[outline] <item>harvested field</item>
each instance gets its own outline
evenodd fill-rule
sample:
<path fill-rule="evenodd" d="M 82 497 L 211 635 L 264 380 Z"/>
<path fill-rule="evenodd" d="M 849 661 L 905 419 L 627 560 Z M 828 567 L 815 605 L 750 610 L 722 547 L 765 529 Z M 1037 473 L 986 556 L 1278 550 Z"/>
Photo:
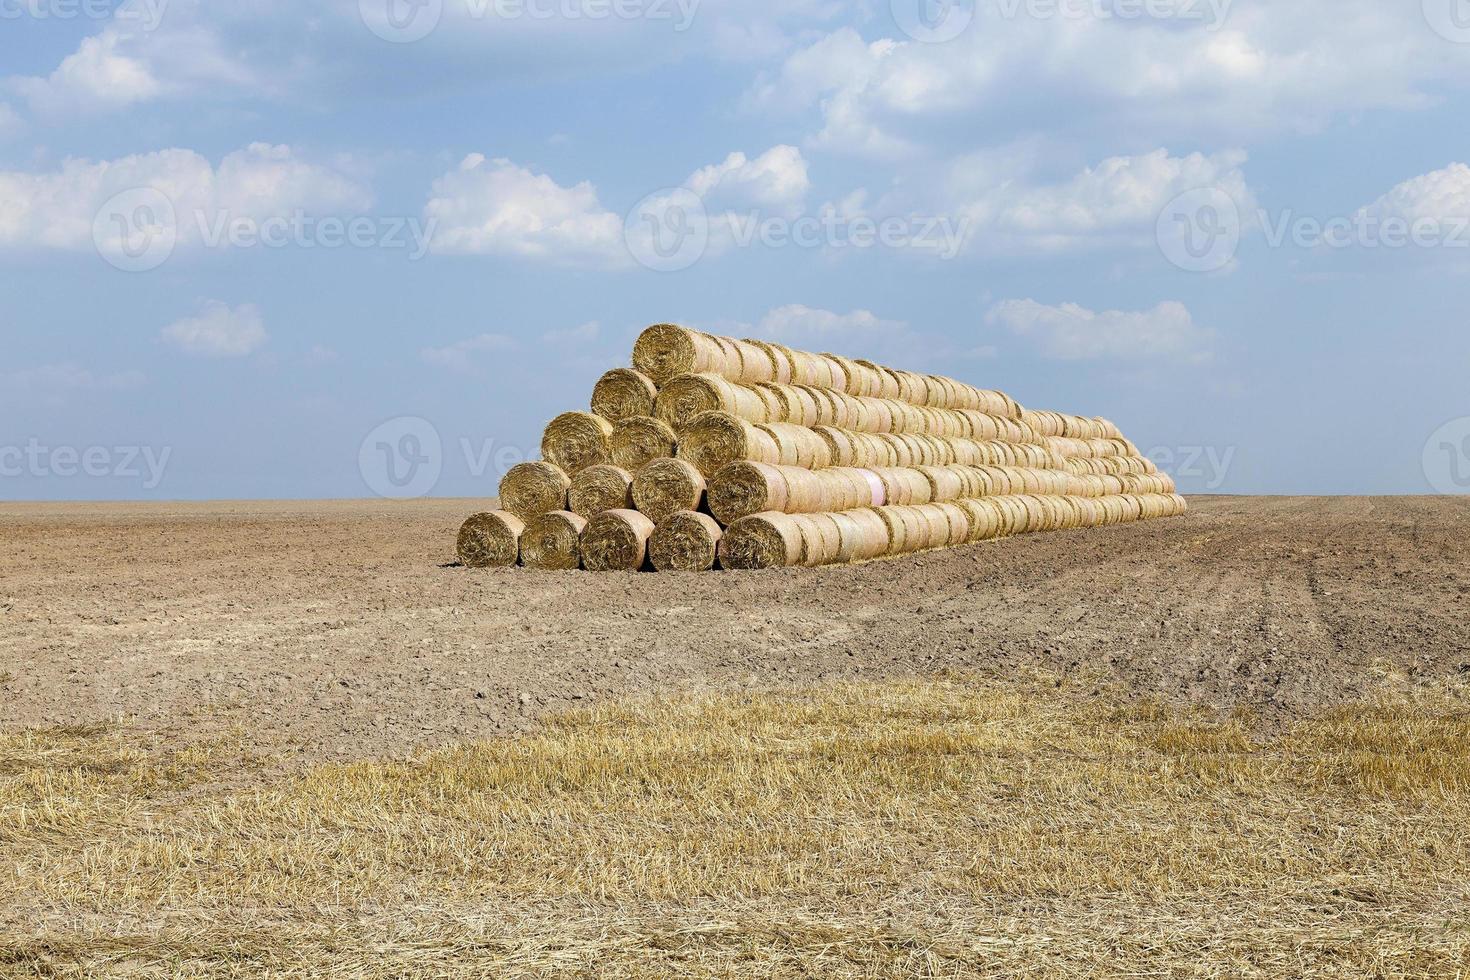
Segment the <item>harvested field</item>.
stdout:
<path fill-rule="evenodd" d="M 462 518 L 488 501 L 123 505 L 0 504 L 0 726 L 89 724 L 120 716 L 141 729 L 201 738 L 245 724 L 255 739 L 307 757 L 377 755 L 520 729 L 540 715 L 639 693 L 731 686 L 798 685 L 961 672 L 1001 678 L 1032 668 L 1097 678 L 1167 702 L 1249 708 L 1269 720 L 1370 697 L 1384 671 L 1416 680 L 1470 675 L 1470 500 L 1455 498 L 1202 498 L 1181 519 L 1036 535 L 858 566 L 704 576 L 627 576 L 449 568 Z"/>
<path fill-rule="evenodd" d="M 1186 518 L 1004 540 L 869 564 L 753 573 L 629 575 L 447 567 L 465 501 L 226 505 L 0 505 L 0 847 L 0 975 L 249 976 L 964 977 L 1456 977 L 1469 970 L 1470 655 L 1467 499 L 1195 499 Z"/>

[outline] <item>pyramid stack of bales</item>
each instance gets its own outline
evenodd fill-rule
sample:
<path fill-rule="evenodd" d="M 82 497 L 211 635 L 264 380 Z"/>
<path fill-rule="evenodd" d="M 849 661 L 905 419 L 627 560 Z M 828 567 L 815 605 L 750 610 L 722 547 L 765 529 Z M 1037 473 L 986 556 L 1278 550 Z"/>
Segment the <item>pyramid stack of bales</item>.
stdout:
<path fill-rule="evenodd" d="M 809 353 L 762 341 L 736 340 L 666 324 L 648 328 L 636 342 L 632 367 L 607 372 L 593 390 L 590 412 L 568 412 L 545 429 L 541 460 L 511 469 L 500 486 L 500 510 L 471 516 L 457 541 L 460 559 L 468 567 L 522 566 L 545 570 L 694 571 L 828 565 L 879 559 L 1035 532 L 1091 527 L 1182 515 L 1187 506 L 1172 482 L 1108 420 L 1025 409 L 1005 393 L 835 355 Z"/>

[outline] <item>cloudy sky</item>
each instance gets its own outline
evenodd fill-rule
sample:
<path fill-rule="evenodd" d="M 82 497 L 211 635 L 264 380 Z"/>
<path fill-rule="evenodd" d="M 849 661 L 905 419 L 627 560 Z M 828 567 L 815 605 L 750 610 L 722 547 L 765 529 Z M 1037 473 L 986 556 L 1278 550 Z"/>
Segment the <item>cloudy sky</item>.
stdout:
<path fill-rule="evenodd" d="M 883 360 L 1007 390 L 1027 406 L 1110 416 L 1194 492 L 1397 492 L 1470 490 L 1470 0 L 455 0 L 0 0 L 0 498 L 360 497 L 378 492 L 491 495 L 502 469 L 535 451 L 546 419 L 584 404 L 597 375 L 625 361 L 638 330 L 660 320 Z M 384 479 L 394 455 L 423 464 Z"/>

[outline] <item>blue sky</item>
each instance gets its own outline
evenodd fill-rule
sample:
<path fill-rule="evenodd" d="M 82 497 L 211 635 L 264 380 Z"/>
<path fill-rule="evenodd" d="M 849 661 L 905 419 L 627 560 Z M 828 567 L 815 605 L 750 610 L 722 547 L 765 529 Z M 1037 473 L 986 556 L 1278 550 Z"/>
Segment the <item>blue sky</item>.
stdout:
<path fill-rule="evenodd" d="M 1007 390 L 1027 406 L 1110 416 L 1193 492 L 1388 493 L 1470 490 L 1469 302 L 1470 298 L 1470 0 L 881 0 L 330 0 L 309 6 L 277 0 L 0 0 L 0 499 L 358 497 L 385 489 L 371 459 L 379 441 L 433 455 L 433 495 L 492 495 L 502 468 L 536 452 L 541 425 L 560 411 L 583 408 L 597 375 L 625 361 L 638 330 L 660 320 L 868 357 Z"/>

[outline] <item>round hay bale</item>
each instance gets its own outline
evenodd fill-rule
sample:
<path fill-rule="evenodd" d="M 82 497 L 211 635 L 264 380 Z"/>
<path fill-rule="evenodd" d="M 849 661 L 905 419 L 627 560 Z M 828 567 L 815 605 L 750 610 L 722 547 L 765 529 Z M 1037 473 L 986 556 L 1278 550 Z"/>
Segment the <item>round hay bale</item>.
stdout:
<path fill-rule="evenodd" d="M 711 411 L 724 411 L 753 422 L 764 422 L 769 419 L 765 401 L 756 391 L 712 374 L 688 374 L 676 376 L 659 390 L 655 405 L 655 415 L 678 432 L 699 415 Z"/>
<path fill-rule="evenodd" d="M 807 567 L 818 567 L 836 563 L 839 559 L 842 545 L 840 529 L 830 515 L 823 514 L 792 515 L 790 519 L 796 524 L 802 540 L 802 547 L 800 564 Z"/>
<path fill-rule="evenodd" d="M 667 423 L 653 417 L 639 416 L 622 420 L 615 424 L 609 440 L 612 459 L 612 464 L 633 474 L 653 460 L 675 456 L 677 440 L 675 432 Z"/>
<path fill-rule="evenodd" d="M 744 517 L 763 512 L 788 512 L 789 494 L 786 468 L 748 461 L 738 461 L 721 468 L 709 483 L 707 497 L 709 510 L 721 524 L 730 525 Z"/>
<path fill-rule="evenodd" d="M 610 371 L 603 375 L 595 385 L 591 401 L 591 408 L 594 413 L 614 423 L 628 418 L 652 415 L 658 388 L 650 378 L 636 370 L 621 368 Z"/>
<path fill-rule="evenodd" d="M 853 537 L 851 542 L 844 540 L 844 551 L 850 554 L 850 561 L 870 561 L 887 555 L 891 543 L 887 526 L 876 509 L 865 508 L 851 511 L 838 516 L 846 519 L 848 525 L 843 528 L 844 535 Z"/>
<path fill-rule="evenodd" d="M 754 340 L 747 340 L 743 342 L 749 344 L 763 353 L 771 364 L 771 372 L 765 380 L 782 385 L 790 384 L 792 377 L 792 367 L 788 349 L 764 341 Z"/>
<path fill-rule="evenodd" d="M 463 524 L 457 539 L 457 555 L 462 564 L 470 568 L 511 567 L 519 562 L 521 536 L 525 529 L 525 522 L 505 510 L 474 514 Z"/>
<path fill-rule="evenodd" d="M 655 524 L 661 523 L 676 513 L 687 510 L 698 510 L 702 504 L 706 489 L 706 480 L 699 470 L 686 459 L 663 459 L 653 461 L 638 471 L 633 480 L 633 498 L 638 510 L 649 517 Z"/>
<path fill-rule="evenodd" d="M 632 489 L 633 475 L 621 468 L 607 463 L 584 469 L 573 477 L 568 496 L 568 509 L 589 520 L 603 511 L 633 508 Z"/>
<path fill-rule="evenodd" d="M 739 370 L 739 364 L 729 364 L 731 353 L 710 335 L 671 324 L 659 324 L 648 327 L 635 342 L 633 357 L 635 369 L 652 379 L 656 385 L 662 385 L 677 375 L 706 372 L 728 375 L 728 368 Z"/>
<path fill-rule="evenodd" d="M 799 564 L 802 558 L 803 542 L 801 532 L 791 516 L 777 513 L 766 513 L 744 517 L 727 528 L 719 546 L 720 563 L 725 569 L 750 570 L 789 567 Z"/>
<path fill-rule="evenodd" d="M 647 559 L 649 542 L 655 531 L 654 523 L 645 515 L 634 510 L 619 509 L 604 511 L 589 521 L 581 536 L 580 544 L 583 564 L 588 571 L 605 572 L 615 571 L 636 572 L 643 568 Z"/>
<path fill-rule="evenodd" d="M 600 416 L 584 412 L 570 412 L 557 417 L 546 428 L 542 443 L 542 454 L 545 459 L 572 475 L 587 467 L 611 462 L 610 438 L 613 430 L 612 423 Z"/>
<path fill-rule="evenodd" d="M 649 544 L 649 555 L 654 568 L 661 572 L 675 571 L 702 572 L 711 570 L 716 564 L 723 532 L 716 520 L 708 515 L 692 511 L 682 511 L 670 517 L 656 527 Z"/>
<path fill-rule="evenodd" d="M 500 483 L 499 494 L 501 508 L 526 522 L 546 513 L 565 509 L 571 480 L 561 468 L 547 462 L 533 461 L 520 464 L 508 471 Z"/>
<path fill-rule="evenodd" d="M 955 503 L 945 502 L 934 505 L 946 518 L 948 525 L 948 536 L 945 542 L 945 547 L 956 547 L 968 543 L 971 531 L 970 523 L 967 512 Z"/>
<path fill-rule="evenodd" d="M 770 433 L 744 419 L 722 412 L 707 412 L 693 420 L 680 435 L 678 457 L 692 463 L 706 478 L 710 478 L 722 468 L 732 462 L 746 460 L 776 464 L 782 461 L 780 451 Z"/>
<path fill-rule="evenodd" d="M 766 423 L 756 427 L 768 435 L 776 448 L 779 464 L 815 470 L 827 468 L 833 464 L 832 454 L 826 440 L 811 428 L 785 423 Z"/>
<path fill-rule="evenodd" d="M 527 524 L 521 539 L 521 558 L 524 566 L 531 569 L 561 571 L 578 569 L 581 564 L 580 537 L 588 522 L 579 515 L 565 511 L 556 511 L 539 516 Z"/>

